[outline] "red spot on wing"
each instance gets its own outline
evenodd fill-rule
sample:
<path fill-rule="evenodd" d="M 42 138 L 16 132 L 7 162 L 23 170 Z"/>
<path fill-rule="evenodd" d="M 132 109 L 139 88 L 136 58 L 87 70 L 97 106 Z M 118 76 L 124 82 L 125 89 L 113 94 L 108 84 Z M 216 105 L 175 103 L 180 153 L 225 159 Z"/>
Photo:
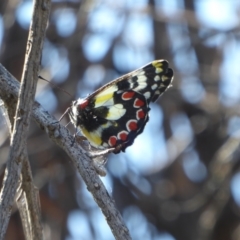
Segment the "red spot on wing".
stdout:
<path fill-rule="evenodd" d="M 146 103 L 138 98 L 136 98 L 134 102 L 134 107 L 137 108 L 141 107 L 145 105 L 145 104 Z"/>
<path fill-rule="evenodd" d="M 132 99 L 135 94 L 135 92 L 133 91 L 126 91 L 128 92 L 124 92 L 122 95 L 122 99 L 124 100 L 128 100 Z"/>
<path fill-rule="evenodd" d="M 145 113 L 142 109 L 140 109 L 138 110 L 136 115 L 137 119 L 141 119 L 145 117 L 146 114 Z"/>
<path fill-rule="evenodd" d="M 125 141 L 127 140 L 128 132 L 124 131 L 122 131 L 118 133 L 118 139 L 122 139 L 120 140 Z"/>
<path fill-rule="evenodd" d="M 88 106 L 89 102 L 86 98 L 85 100 L 82 101 L 79 105 L 80 108 L 83 109 Z"/>
<path fill-rule="evenodd" d="M 137 121 L 135 120 L 130 120 L 127 122 L 127 126 L 126 126 L 128 131 L 130 132 L 131 131 L 136 131 L 138 128 Z"/>
<path fill-rule="evenodd" d="M 116 136 L 111 136 L 108 141 L 108 144 L 112 147 L 116 145 L 117 140 Z"/>

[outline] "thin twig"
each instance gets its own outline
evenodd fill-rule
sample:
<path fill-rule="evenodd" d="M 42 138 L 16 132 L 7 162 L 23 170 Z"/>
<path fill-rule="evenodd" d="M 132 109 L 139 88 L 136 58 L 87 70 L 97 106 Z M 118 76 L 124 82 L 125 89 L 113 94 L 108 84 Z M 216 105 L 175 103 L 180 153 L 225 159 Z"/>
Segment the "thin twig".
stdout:
<path fill-rule="evenodd" d="M 43 235 L 41 221 L 41 212 L 39 196 L 38 189 L 34 186 L 32 176 L 31 170 L 28 158 L 27 157 L 27 151 L 24 155 L 24 158 L 22 164 L 21 180 L 21 184 L 19 190 L 17 200 L 17 204 L 20 214 L 26 240 L 39 240 L 43 239 Z"/>
<path fill-rule="evenodd" d="M 31 23 L 26 51 L 26 55 L 23 72 L 19 94 L 14 123 L 13 130 L 11 135 L 10 148 L 3 184 L 0 195 L 0 240 L 4 239 L 15 198 L 17 188 L 19 183 L 22 166 L 26 150 L 26 138 L 29 126 L 32 107 L 36 90 L 38 71 L 45 32 L 45 31 L 50 10 L 50 0 L 37 0 L 34 2 L 33 19 Z"/>

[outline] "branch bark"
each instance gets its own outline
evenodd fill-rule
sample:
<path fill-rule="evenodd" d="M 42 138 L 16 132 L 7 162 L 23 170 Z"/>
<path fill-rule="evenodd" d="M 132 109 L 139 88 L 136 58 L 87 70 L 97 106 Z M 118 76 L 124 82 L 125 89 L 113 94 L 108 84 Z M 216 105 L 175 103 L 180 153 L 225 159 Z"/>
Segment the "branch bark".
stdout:
<path fill-rule="evenodd" d="M 41 214 L 39 200 L 38 189 L 34 186 L 32 176 L 31 170 L 26 150 L 24 154 L 20 179 L 21 183 L 17 191 L 17 204 L 20 214 L 22 222 L 24 232 L 26 240 L 30 240 L 34 239 L 39 240 L 43 239 L 42 227 L 41 222 Z M 17 99 L 13 99 L 4 103 L 6 109 L 8 109 L 7 114 L 4 115 L 9 117 L 9 130 L 10 134 L 13 127 L 14 121 L 14 117 L 16 110 Z"/>
<path fill-rule="evenodd" d="M 82 177 L 86 184 L 88 189 L 92 194 L 94 199 L 98 205 L 101 209 L 114 235 L 116 240 L 127 240 L 131 239 L 129 232 L 123 221 L 122 217 L 118 211 L 115 206 L 114 201 L 109 195 L 102 182 L 96 172 L 92 160 L 88 156 L 87 152 L 75 141 L 74 145 L 72 147 L 73 137 L 66 128 L 59 124 L 56 119 L 51 116 L 48 112 L 43 109 L 39 103 L 35 102 L 33 106 L 32 112 L 32 116 L 42 129 L 48 134 L 49 138 L 59 146 L 67 153 L 70 158 L 72 163 Z M 4 102 L 8 101 L 12 98 L 16 99 L 19 89 L 19 84 L 11 74 L 0 64 L 0 96 Z"/>
<path fill-rule="evenodd" d="M 39 196 L 38 189 L 34 186 L 32 176 L 31 170 L 29 162 L 27 155 L 27 152 L 24 153 L 24 158 L 22 163 L 21 180 L 21 184 L 18 192 L 18 196 L 16 200 L 17 201 L 17 205 L 19 210 L 22 222 L 25 238 L 28 240 L 39 240 L 43 239 L 43 235 L 41 221 L 41 212 Z"/>
<path fill-rule="evenodd" d="M 33 20 L 30 26 L 24 66 L 16 111 L 15 118 L 10 141 L 10 149 L 2 187 L 0 195 L 0 239 L 4 239 L 9 220 L 14 202 L 15 197 L 21 174 L 23 161 L 26 155 L 26 138 L 29 126 L 31 113 L 35 95 L 37 82 L 38 71 L 45 32 L 45 31 L 50 10 L 50 0 L 36 0 L 34 3 Z"/>

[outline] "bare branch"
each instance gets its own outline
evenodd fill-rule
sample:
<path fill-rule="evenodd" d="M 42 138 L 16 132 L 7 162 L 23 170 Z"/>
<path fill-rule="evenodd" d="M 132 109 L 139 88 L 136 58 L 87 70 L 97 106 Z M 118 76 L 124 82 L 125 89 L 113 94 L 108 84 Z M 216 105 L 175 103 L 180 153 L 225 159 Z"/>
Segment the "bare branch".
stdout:
<path fill-rule="evenodd" d="M 42 129 L 44 129 L 50 138 L 66 152 L 69 156 L 73 164 L 80 174 L 87 185 L 87 189 L 91 192 L 96 202 L 101 209 L 116 239 L 131 239 L 129 232 L 122 219 L 121 215 L 115 207 L 114 201 L 110 197 L 103 184 L 96 172 L 91 159 L 88 157 L 87 152 L 76 142 L 72 147 L 71 145 L 73 141 L 73 137 L 66 128 L 59 124 L 57 120 L 50 115 L 43 109 L 39 103 L 35 102 L 33 107 L 32 116 Z M 19 88 L 19 84 L 9 72 L 0 64 L 0 96 L 4 102 L 8 101 L 12 98 L 16 99 Z"/>
<path fill-rule="evenodd" d="M 23 159 L 21 175 L 21 183 L 18 189 L 17 203 L 21 218 L 25 237 L 27 240 L 36 239 L 36 240 L 43 239 L 43 236 L 41 222 L 41 215 L 39 199 L 38 193 L 38 189 L 34 186 L 32 176 L 31 169 L 29 163 L 28 156 L 27 158 L 27 153 L 25 150 Z M 10 134 L 14 121 L 14 116 L 16 108 L 16 103 L 15 99 L 13 99 L 4 103 L 6 109 L 8 109 L 7 113 L 5 117 L 9 116 L 9 124 L 10 122 L 9 128 Z"/>
<path fill-rule="evenodd" d="M 43 39 L 50 10 L 50 1 L 36 0 L 34 3 L 34 9 L 33 14 L 34 18 L 31 24 L 29 34 L 25 60 L 18 101 L 16 111 L 13 129 L 11 137 L 10 149 L 2 189 L 0 195 L 0 239 L 4 239 L 15 197 L 16 192 L 20 178 L 20 175 L 22 167 L 22 162 L 24 158 L 26 150 L 26 137 L 30 121 L 30 117 L 36 90 L 38 71 L 43 43 Z"/>

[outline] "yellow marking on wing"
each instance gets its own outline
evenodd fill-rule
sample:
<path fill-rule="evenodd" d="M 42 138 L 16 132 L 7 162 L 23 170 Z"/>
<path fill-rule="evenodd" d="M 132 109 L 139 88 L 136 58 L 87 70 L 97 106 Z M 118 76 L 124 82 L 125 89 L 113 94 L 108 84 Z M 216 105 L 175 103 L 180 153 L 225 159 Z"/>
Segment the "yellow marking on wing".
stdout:
<path fill-rule="evenodd" d="M 156 69 L 156 73 L 159 73 L 163 72 L 162 65 L 162 63 L 158 61 L 153 61 L 152 64 Z"/>
<path fill-rule="evenodd" d="M 115 85 L 113 85 L 102 91 L 98 94 L 95 97 L 95 107 L 104 106 L 114 105 L 113 104 L 113 96 L 114 92 L 118 90 L 118 87 Z"/>
<path fill-rule="evenodd" d="M 169 79 L 169 77 L 164 75 L 162 77 L 162 81 L 170 80 Z"/>
<path fill-rule="evenodd" d="M 81 128 L 81 130 L 83 134 L 88 140 L 91 144 L 92 145 L 96 147 L 100 147 L 102 142 L 101 138 L 100 137 L 101 134 L 97 131 L 91 132 L 87 131 L 85 128 Z"/>
<path fill-rule="evenodd" d="M 112 105 L 113 103 L 113 93 L 109 93 L 101 96 L 97 96 L 95 99 L 95 108 L 100 107 L 98 106 L 108 105 Z"/>
<path fill-rule="evenodd" d="M 102 130 L 103 130 L 110 127 L 110 126 L 114 126 L 117 127 L 118 125 L 116 121 L 109 121 L 106 123 L 101 125 Z"/>

